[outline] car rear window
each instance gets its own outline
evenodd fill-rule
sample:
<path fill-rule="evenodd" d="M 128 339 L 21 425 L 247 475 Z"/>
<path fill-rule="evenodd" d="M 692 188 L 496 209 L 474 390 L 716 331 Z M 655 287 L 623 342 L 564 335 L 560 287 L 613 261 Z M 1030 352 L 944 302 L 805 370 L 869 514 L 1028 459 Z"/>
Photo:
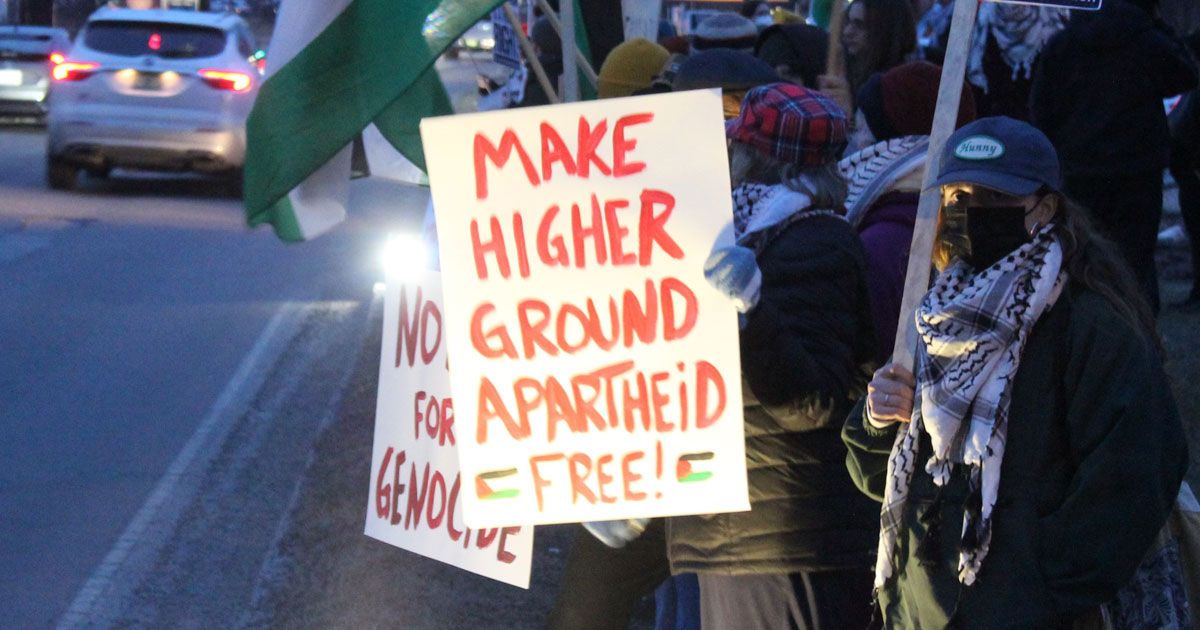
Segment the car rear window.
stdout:
<path fill-rule="evenodd" d="M 133 56 L 153 55 L 165 58 L 199 58 L 215 56 L 224 49 L 226 38 L 224 31 L 215 28 L 188 25 L 144 22 L 99 21 L 89 24 L 85 32 L 85 45 L 94 50 L 114 55 Z"/>
<path fill-rule="evenodd" d="M 53 35 L 40 33 L 33 34 L 8 32 L 0 34 L 0 61 L 43 61 L 48 60 L 49 54 L 54 43 Z"/>

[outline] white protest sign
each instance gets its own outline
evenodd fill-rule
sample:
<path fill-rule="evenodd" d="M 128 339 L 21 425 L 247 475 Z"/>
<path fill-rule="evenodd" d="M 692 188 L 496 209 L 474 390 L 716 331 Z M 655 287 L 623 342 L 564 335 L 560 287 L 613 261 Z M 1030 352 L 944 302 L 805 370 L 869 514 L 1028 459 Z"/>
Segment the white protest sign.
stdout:
<path fill-rule="evenodd" d="M 491 16 L 494 44 L 492 51 L 494 62 L 516 69 L 522 67 L 519 45 L 515 31 L 512 26 L 507 20 L 503 6 L 492 11 Z M 515 2 L 511 4 L 515 7 Z"/>
<path fill-rule="evenodd" d="M 621 4 L 624 29 L 624 37 L 626 41 L 640 37 L 653 41 L 657 41 L 658 37 L 662 0 L 622 0 Z"/>
<path fill-rule="evenodd" d="M 734 307 L 703 278 L 703 264 L 719 236 L 731 245 L 731 201 L 721 99 L 718 91 L 686 92 L 427 119 L 420 123 L 436 215 L 446 304 L 445 325 L 459 434 L 465 518 L 475 527 L 749 510 L 744 454 L 738 332 Z"/>
<path fill-rule="evenodd" d="M 461 480 L 455 445 L 459 438 L 454 421 L 455 413 L 447 369 L 444 322 L 439 273 L 429 271 L 408 282 L 389 279 L 386 291 L 371 478 L 365 533 L 383 542 L 501 581 L 528 589 L 533 537 L 533 526 L 475 529 L 465 526 L 461 508 L 463 496 L 470 493 L 471 485 Z"/>

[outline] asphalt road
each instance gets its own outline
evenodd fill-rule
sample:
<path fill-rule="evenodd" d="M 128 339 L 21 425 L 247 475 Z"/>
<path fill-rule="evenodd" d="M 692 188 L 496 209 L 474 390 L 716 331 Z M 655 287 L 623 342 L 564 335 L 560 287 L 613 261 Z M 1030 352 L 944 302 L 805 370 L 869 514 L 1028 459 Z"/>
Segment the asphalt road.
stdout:
<path fill-rule="evenodd" d="M 374 254 L 388 229 L 418 226 L 424 207 L 420 191 L 357 181 L 352 195 L 375 199 L 334 233 L 308 243 L 286 245 L 267 229 L 246 229 L 239 200 L 228 197 L 220 182 L 196 177 L 114 173 L 108 180 L 83 179 L 77 192 L 51 192 L 44 185 L 44 131 L 36 128 L 0 127 L 0 458 L 0 626 L 10 628 L 72 627 L 87 623 L 163 627 L 230 627 L 243 610 L 294 490 L 295 482 L 359 352 L 379 273 Z"/>

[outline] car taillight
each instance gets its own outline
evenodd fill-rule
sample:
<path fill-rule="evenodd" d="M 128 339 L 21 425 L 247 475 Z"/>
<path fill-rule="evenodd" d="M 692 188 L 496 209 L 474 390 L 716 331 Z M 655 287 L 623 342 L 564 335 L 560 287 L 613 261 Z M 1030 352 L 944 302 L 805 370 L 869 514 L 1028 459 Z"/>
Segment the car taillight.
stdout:
<path fill-rule="evenodd" d="M 217 89 L 228 90 L 240 92 L 247 91 L 251 85 L 251 76 L 240 72 L 223 71 L 207 69 L 203 69 L 198 72 L 206 84 Z"/>
<path fill-rule="evenodd" d="M 51 60 L 53 64 L 52 71 L 52 76 L 54 80 L 63 81 L 76 81 L 86 78 L 91 75 L 94 70 L 100 64 L 93 62 L 75 62 L 66 60 L 61 54 L 56 53 L 51 55 Z"/>

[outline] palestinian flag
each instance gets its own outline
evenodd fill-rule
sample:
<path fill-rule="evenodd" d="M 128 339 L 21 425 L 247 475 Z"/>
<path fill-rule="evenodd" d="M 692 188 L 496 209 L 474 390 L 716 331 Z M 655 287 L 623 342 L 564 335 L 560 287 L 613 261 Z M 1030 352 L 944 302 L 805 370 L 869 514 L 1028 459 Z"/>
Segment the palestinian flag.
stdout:
<path fill-rule="evenodd" d="M 709 466 L 714 456 L 712 451 L 695 453 L 687 453 L 680 456 L 676 464 L 676 477 L 678 482 L 685 483 L 705 481 L 713 476 L 713 472 L 703 469 Z"/>
<path fill-rule="evenodd" d="M 509 468 L 500 470 L 486 472 L 478 474 L 475 479 L 477 497 L 482 500 L 513 498 L 519 495 L 520 490 L 516 488 L 511 488 L 496 490 L 492 485 L 508 485 L 515 481 L 518 473 L 517 468 Z"/>
<path fill-rule="evenodd" d="M 421 117 L 453 114 L 451 102 L 433 65 L 437 57 L 469 28 L 500 4 L 502 0 L 283 0 L 267 59 L 267 74 L 247 123 L 247 148 L 243 196 L 248 225 L 270 224 L 283 241 L 304 241 L 333 228 L 346 217 L 353 139 L 372 122 L 385 139 L 416 167 L 426 170 L 418 131 Z M 577 45 L 588 55 L 587 37 L 580 9 L 576 8 Z"/>
<path fill-rule="evenodd" d="M 433 65 L 437 57 L 468 28 L 489 13 L 501 0 L 284 0 L 278 15 L 268 57 L 268 74 L 247 122 L 247 156 L 244 174 L 244 202 L 249 225 L 271 224 L 280 238 L 289 242 L 309 239 L 332 228 L 345 218 L 353 138 L 371 122 L 409 160 L 424 170 L 418 125 L 421 118 L 453 113 L 451 103 Z"/>

